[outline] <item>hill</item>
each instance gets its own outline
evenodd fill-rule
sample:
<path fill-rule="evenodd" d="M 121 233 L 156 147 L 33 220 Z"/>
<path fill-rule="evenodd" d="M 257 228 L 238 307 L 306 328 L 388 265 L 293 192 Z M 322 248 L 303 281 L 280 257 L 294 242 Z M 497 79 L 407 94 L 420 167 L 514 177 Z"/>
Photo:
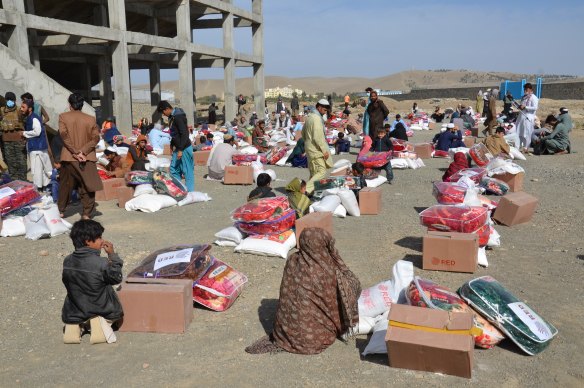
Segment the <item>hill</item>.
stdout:
<path fill-rule="evenodd" d="M 378 78 L 348 77 L 337 77 L 333 78 L 313 77 L 292 78 L 280 76 L 265 76 L 265 88 L 284 87 L 290 85 L 296 89 L 301 89 L 312 95 L 318 92 L 343 94 L 363 91 L 368 86 L 379 89 L 408 91 L 412 89 L 419 89 L 449 87 L 466 87 L 474 85 L 479 87 L 496 85 L 505 80 L 535 79 L 538 75 L 528 74 L 520 74 L 504 72 L 485 72 L 465 70 L 416 70 L 412 71 L 406 71 Z M 222 99 L 223 93 L 223 79 L 217 80 L 196 80 L 196 94 L 201 97 L 215 94 Z M 249 78 L 236 79 L 236 94 L 251 95 L 253 90 L 253 80 Z M 565 75 L 543 75 L 545 82 L 582 80 L 573 76 Z M 161 84 L 164 90 L 178 90 L 178 81 L 168 81 Z M 148 88 L 148 85 L 137 85 L 136 88 Z"/>

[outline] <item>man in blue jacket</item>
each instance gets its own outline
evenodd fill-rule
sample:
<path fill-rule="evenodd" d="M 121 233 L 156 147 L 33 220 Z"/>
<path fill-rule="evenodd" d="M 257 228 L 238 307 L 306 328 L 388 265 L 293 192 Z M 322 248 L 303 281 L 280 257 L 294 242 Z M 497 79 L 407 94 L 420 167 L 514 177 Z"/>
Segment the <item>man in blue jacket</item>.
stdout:
<path fill-rule="evenodd" d="M 24 100 L 21 105 L 21 110 L 24 120 L 24 130 L 23 135 L 27 143 L 27 150 L 29 154 L 33 182 L 36 186 L 38 190 L 46 190 L 51 180 L 52 166 L 48 151 L 48 142 L 44 125 L 41 118 L 37 114 L 33 112 L 34 104 L 32 100 Z"/>
<path fill-rule="evenodd" d="M 189 192 L 194 192 L 194 165 L 192 144 L 189 138 L 189 133 L 187 125 L 187 120 L 185 112 L 179 108 L 173 108 L 168 101 L 164 100 L 158 104 L 157 111 L 167 117 L 169 121 L 171 140 L 170 146 L 173 152 L 170 168 L 171 175 L 180 181 L 183 175 L 185 179 L 185 186 Z"/>

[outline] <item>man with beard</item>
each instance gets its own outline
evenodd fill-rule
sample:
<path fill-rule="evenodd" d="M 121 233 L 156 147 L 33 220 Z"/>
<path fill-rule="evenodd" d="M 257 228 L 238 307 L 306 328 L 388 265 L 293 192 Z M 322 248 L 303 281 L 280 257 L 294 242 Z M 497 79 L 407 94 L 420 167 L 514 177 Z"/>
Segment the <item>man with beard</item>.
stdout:
<path fill-rule="evenodd" d="M 44 125 L 41 118 L 34 112 L 34 101 L 26 99 L 21 103 L 21 112 L 23 116 L 25 125 L 23 135 L 27 143 L 27 149 L 29 156 L 31 167 L 32 180 L 39 191 L 45 191 L 49 184 L 52 171 L 52 165 L 48 151 L 48 142 Z"/>
<path fill-rule="evenodd" d="M 383 124 L 385 119 L 389 113 L 388 109 L 382 101 L 378 99 L 378 95 L 376 91 L 371 91 L 370 96 L 371 101 L 367 108 L 367 112 L 369 116 L 369 136 L 373 139 L 377 138 L 377 131 L 379 128 L 383 128 Z"/>
<path fill-rule="evenodd" d="M 310 179 L 307 183 L 306 192 L 311 194 L 314 190 L 314 182 L 321 179 L 325 178 L 327 169 L 332 167 L 333 163 L 325 137 L 324 128 L 324 121 L 323 117 L 326 113 L 330 106 L 326 99 L 320 99 L 316 105 L 316 110 L 308 115 L 302 130 L 302 137 L 305 142 L 305 151 L 307 156 L 310 175 Z"/>
<path fill-rule="evenodd" d="M 26 144 L 23 138 L 23 131 L 24 127 L 22 115 L 16 104 L 16 96 L 12 91 L 5 94 L 6 105 L 0 109 L 0 126 L 2 130 L 2 140 L 4 145 L 3 154 L 4 160 L 7 164 L 10 175 L 12 179 L 26 181 L 27 176 Z"/>

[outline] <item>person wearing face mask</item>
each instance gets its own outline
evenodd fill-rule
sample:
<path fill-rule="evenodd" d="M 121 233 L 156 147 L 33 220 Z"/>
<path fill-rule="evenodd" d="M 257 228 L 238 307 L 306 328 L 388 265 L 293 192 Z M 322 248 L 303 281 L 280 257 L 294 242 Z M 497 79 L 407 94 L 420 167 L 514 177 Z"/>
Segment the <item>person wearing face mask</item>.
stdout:
<path fill-rule="evenodd" d="M 6 101 L 6 105 L 0 109 L 0 127 L 2 131 L 2 139 L 4 144 L 3 155 L 12 179 L 26 181 L 27 177 L 26 143 L 23 137 L 24 124 L 22 114 L 16 104 L 16 95 L 12 92 L 7 92 L 5 96 Z"/>

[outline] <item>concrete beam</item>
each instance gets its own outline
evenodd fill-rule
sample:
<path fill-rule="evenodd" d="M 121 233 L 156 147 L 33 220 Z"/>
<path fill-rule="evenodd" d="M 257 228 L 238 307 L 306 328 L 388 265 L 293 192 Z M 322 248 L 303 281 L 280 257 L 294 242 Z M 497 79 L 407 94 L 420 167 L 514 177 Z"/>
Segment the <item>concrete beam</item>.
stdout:
<path fill-rule="evenodd" d="M 109 51 L 108 47 L 104 46 L 90 45 L 81 45 L 77 46 L 73 45 L 65 45 L 63 46 L 56 46 L 40 47 L 37 49 L 41 52 L 45 53 L 44 56 L 50 56 L 55 53 L 64 52 L 68 52 L 84 54 L 91 55 L 108 55 Z"/>
<path fill-rule="evenodd" d="M 260 23 L 261 16 L 232 5 L 232 2 L 224 0 L 223 1 L 203 0 L 190 0 L 195 4 L 206 7 L 214 9 L 222 13 L 229 13 L 233 15 L 250 21 L 256 23 Z"/>
<path fill-rule="evenodd" d="M 95 38 L 89 38 L 77 36 L 73 36 L 64 34 L 56 34 L 58 35 L 38 36 L 35 41 L 35 45 L 44 47 L 51 46 L 79 45 L 94 44 L 99 44 L 108 43 L 108 41 L 103 39 Z"/>
<path fill-rule="evenodd" d="M 193 21 L 192 25 L 193 29 L 205 29 L 222 28 L 222 19 L 198 19 Z M 234 27 L 250 27 L 254 24 L 250 21 L 239 17 L 234 17 Z"/>

